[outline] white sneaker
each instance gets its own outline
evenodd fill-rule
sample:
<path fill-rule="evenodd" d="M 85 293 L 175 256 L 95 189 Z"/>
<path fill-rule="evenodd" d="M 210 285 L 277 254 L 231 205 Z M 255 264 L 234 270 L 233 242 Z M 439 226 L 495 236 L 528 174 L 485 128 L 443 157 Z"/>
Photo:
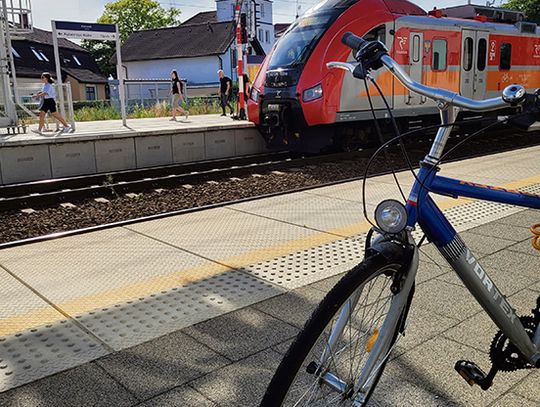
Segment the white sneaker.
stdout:
<path fill-rule="evenodd" d="M 60 133 L 62 134 L 66 133 L 65 134 L 73 133 L 74 130 L 73 130 L 72 126 L 67 126 L 62 129 Z"/>
<path fill-rule="evenodd" d="M 174 121 L 174 122 L 178 120 L 176 118 L 172 118 L 168 121 Z"/>
<path fill-rule="evenodd" d="M 32 129 L 31 131 L 34 133 L 42 136 L 44 134 L 39 130 Z"/>

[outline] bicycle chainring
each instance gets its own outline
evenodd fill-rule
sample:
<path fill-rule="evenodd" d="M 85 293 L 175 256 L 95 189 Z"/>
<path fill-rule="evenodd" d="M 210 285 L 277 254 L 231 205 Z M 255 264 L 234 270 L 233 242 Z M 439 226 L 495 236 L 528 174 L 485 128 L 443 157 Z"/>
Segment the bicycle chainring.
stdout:
<path fill-rule="evenodd" d="M 493 365 L 498 370 L 508 372 L 520 369 L 532 368 L 532 366 L 522 359 L 518 350 L 503 333 L 501 330 L 495 336 L 491 344 L 489 356 Z M 539 296 L 537 307 L 533 312 L 533 316 L 524 316 L 519 318 L 523 325 L 528 335 L 533 338 L 536 328 L 540 322 L 540 298 Z"/>

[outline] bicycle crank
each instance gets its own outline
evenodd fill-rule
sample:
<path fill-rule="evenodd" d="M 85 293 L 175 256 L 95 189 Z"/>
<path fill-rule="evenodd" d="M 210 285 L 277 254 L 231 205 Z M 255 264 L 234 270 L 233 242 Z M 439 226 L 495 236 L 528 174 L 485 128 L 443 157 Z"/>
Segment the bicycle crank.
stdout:
<path fill-rule="evenodd" d="M 490 371 L 487 375 L 478 365 L 473 362 L 462 360 L 455 363 L 455 370 L 472 386 L 476 384 L 483 390 L 489 390 L 498 371 L 508 372 L 520 369 L 527 369 L 536 367 L 526 362 L 517 349 L 501 330 L 495 336 L 491 344 L 489 353 L 492 364 Z M 533 316 L 523 316 L 519 318 L 530 337 L 533 338 L 537 327 L 540 323 L 540 296 L 537 301 L 537 308 L 532 310 Z"/>

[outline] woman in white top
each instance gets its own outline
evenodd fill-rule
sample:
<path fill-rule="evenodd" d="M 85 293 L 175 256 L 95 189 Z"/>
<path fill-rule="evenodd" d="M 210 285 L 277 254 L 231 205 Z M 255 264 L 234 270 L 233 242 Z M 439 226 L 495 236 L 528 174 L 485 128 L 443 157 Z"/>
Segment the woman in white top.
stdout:
<path fill-rule="evenodd" d="M 40 76 L 43 83 L 42 90 L 32 97 L 35 99 L 41 96 L 42 102 L 40 107 L 39 126 L 37 130 L 32 130 L 34 133 L 41 134 L 44 126 L 45 117 L 48 112 L 64 126 L 62 132 L 71 133 L 73 129 L 57 111 L 55 97 L 56 99 L 56 93 L 53 85 L 54 83 L 50 73 L 45 72 Z"/>

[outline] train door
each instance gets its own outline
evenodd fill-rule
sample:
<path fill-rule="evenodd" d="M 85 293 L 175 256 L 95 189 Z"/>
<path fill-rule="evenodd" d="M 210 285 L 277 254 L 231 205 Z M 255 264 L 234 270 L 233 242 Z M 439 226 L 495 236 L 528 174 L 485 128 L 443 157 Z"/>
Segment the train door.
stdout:
<path fill-rule="evenodd" d="M 462 54 L 461 67 L 460 90 L 461 95 L 469 98 L 478 99 L 484 99 L 486 91 L 487 69 L 487 50 L 489 33 L 487 32 L 472 30 L 462 30 Z"/>
<path fill-rule="evenodd" d="M 414 81 L 422 83 L 423 55 L 423 33 L 411 32 L 409 44 L 409 58 L 410 76 Z M 422 97 L 417 93 L 409 91 L 406 97 L 406 103 L 409 105 L 418 105 L 423 103 Z"/>

